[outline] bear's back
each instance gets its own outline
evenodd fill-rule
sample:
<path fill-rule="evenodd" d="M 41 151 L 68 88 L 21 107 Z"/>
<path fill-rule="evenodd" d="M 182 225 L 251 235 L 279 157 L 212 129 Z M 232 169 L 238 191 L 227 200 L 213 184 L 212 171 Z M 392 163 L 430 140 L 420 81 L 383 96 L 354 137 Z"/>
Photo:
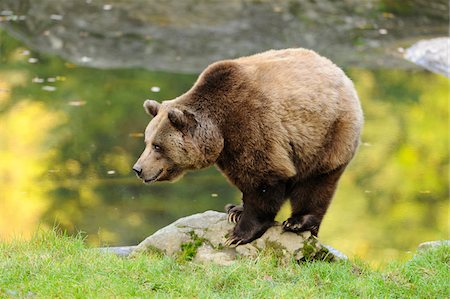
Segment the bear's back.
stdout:
<path fill-rule="evenodd" d="M 255 96 L 255 100 L 263 100 L 266 112 L 265 116 L 278 134 L 286 136 L 285 142 L 289 142 L 306 163 L 312 166 L 316 161 L 318 152 L 324 151 L 321 155 L 326 168 L 332 168 L 351 159 L 358 141 L 363 119 L 361 107 L 353 83 L 340 68 L 326 58 L 319 55 L 313 51 L 305 49 L 288 49 L 284 50 L 273 50 L 250 56 L 231 60 L 239 65 L 239 69 L 245 74 L 247 81 L 253 85 L 253 89 L 263 96 Z M 329 152 L 324 147 L 328 141 L 334 143 Z M 328 134 L 332 131 L 336 131 L 332 137 Z"/>
<path fill-rule="evenodd" d="M 318 110 L 322 113 L 333 113 L 337 110 L 346 109 L 345 106 L 358 104 L 358 100 L 352 83 L 340 68 L 327 59 L 310 50 L 304 49 L 288 49 L 284 50 L 273 50 L 254 55 L 231 60 L 238 64 L 241 70 L 257 89 L 276 105 L 282 105 L 283 109 L 296 110 L 300 107 L 312 111 Z"/>

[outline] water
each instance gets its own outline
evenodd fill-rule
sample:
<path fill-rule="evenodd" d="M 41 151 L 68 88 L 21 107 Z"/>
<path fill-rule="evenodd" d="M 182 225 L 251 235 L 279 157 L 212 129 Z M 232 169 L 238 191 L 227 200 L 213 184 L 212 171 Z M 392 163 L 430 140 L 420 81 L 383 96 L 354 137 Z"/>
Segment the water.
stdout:
<path fill-rule="evenodd" d="M 174 98 L 190 88 L 198 75 L 151 71 L 135 68 L 103 70 L 79 66 L 91 62 L 89 55 L 78 65 L 53 55 L 43 53 L 27 46 L 0 30 L 0 238 L 8 240 L 17 235 L 28 237 L 39 228 L 51 228 L 56 225 L 72 233 L 83 231 L 90 245 L 134 245 L 158 229 L 181 217 L 210 209 L 221 210 L 226 203 L 239 201 L 240 195 L 215 168 L 188 174 L 177 183 L 162 183 L 146 186 L 133 175 L 131 168 L 143 149 L 143 131 L 149 119 L 141 105 L 146 98 L 161 100 Z M 355 255 L 378 262 L 393 258 L 410 256 L 420 242 L 448 238 L 448 163 L 449 159 L 448 118 L 449 81 L 444 77 L 415 69 L 372 68 L 347 67 L 346 71 L 354 81 L 362 102 L 366 119 L 361 146 L 356 157 L 344 175 L 321 229 L 320 239 L 351 256 Z M 285 209 L 278 218 L 287 216 Z M 60 15 L 55 13 L 50 20 L 54 20 Z"/>
<path fill-rule="evenodd" d="M 411 45 L 414 40 L 448 35 L 448 0 L 412 0 L 404 1 L 382 0 L 323 0 L 319 1 L 305 0 L 237 0 L 221 1 L 173 0 L 157 1 L 137 0 L 133 1 L 115 0 L 64 0 L 2 0 L 0 6 L 0 21 L 8 30 L 34 48 L 54 53 L 77 64 L 102 68 L 137 67 L 175 72 L 199 72 L 208 64 L 216 60 L 246 55 L 272 48 L 304 47 L 314 49 L 331 59 L 339 65 L 371 67 L 407 67 L 408 63 L 399 58 L 404 47 Z"/>

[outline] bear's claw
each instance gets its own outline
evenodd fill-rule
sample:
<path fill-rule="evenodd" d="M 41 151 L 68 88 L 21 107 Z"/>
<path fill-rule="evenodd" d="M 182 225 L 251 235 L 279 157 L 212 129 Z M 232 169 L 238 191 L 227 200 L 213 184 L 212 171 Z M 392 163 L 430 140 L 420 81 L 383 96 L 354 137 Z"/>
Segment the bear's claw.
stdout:
<path fill-rule="evenodd" d="M 294 232 L 299 231 L 302 226 L 300 223 L 292 223 L 287 220 L 285 220 L 282 224 L 282 228 L 287 231 L 292 231 Z"/>
<path fill-rule="evenodd" d="M 227 204 L 225 207 L 226 212 L 228 213 L 228 218 L 227 216 L 228 222 L 236 224 L 238 223 L 241 217 L 243 211 L 243 207 L 230 204 Z"/>
<path fill-rule="evenodd" d="M 231 237 L 227 239 L 224 244 L 227 247 L 234 247 L 232 248 L 236 247 L 241 244 L 244 240 L 236 237 Z"/>
<path fill-rule="evenodd" d="M 232 223 L 237 224 L 240 219 L 241 215 L 242 214 L 238 213 L 233 212 L 233 213 L 228 214 L 228 222 Z"/>

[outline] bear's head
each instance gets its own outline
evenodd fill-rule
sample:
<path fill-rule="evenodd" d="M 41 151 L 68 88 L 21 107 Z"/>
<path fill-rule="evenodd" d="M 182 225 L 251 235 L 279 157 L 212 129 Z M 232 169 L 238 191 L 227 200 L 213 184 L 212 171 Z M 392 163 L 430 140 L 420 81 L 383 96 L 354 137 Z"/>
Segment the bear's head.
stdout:
<path fill-rule="evenodd" d="M 154 117 L 149 123 L 145 131 L 145 149 L 138 160 L 132 168 L 140 178 L 146 183 L 150 183 L 156 181 L 171 181 L 184 174 L 186 170 L 197 169 L 209 166 L 214 163 L 223 147 L 223 141 L 218 132 L 217 128 L 207 121 L 199 125 L 199 119 L 193 112 L 179 104 L 175 104 L 174 101 L 168 101 L 161 103 L 151 100 L 144 101 L 144 107 L 147 113 Z"/>

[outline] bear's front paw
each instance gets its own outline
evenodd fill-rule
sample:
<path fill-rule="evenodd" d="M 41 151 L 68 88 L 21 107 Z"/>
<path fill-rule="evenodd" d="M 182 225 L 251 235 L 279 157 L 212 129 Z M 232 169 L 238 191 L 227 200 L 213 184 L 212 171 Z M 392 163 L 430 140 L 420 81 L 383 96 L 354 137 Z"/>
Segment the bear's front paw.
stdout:
<path fill-rule="evenodd" d="M 242 245 L 250 242 L 252 240 L 248 239 L 247 239 L 237 236 L 236 237 L 233 233 L 230 237 L 228 237 L 224 244 L 225 246 L 230 247 L 237 247 L 238 245 Z"/>
<path fill-rule="evenodd" d="M 228 214 L 228 222 L 236 224 L 238 223 L 244 210 L 242 205 L 237 206 L 232 204 L 228 204 L 225 206 L 225 210 Z"/>
<path fill-rule="evenodd" d="M 274 224 L 273 220 L 268 220 L 263 222 L 255 221 L 256 219 L 241 217 L 240 221 L 235 227 L 230 237 L 229 236 L 224 245 L 231 247 L 235 247 L 239 245 L 247 244 L 260 237 L 266 232 L 266 230 Z"/>

